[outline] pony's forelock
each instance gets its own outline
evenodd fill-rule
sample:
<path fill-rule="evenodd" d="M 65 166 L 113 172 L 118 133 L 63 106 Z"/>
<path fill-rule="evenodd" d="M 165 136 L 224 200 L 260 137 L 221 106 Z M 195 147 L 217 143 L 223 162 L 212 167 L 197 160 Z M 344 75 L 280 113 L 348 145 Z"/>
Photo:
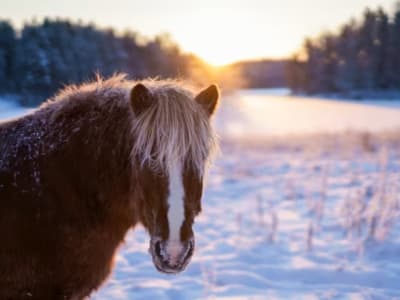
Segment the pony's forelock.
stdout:
<path fill-rule="evenodd" d="M 164 171 L 176 164 L 184 165 L 188 163 L 192 165 L 201 177 L 203 172 L 210 161 L 217 146 L 216 136 L 209 120 L 208 116 L 201 106 L 194 101 L 194 95 L 191 90 L 183 88 L 178 82 L 172 81 L 152 81 L 143 83 L 149 88 L 154 100 L 153 105 L 146 111 L 134 117 L 132 121 L 132 134 L 134 137 L 134 142 L 131 154 L 132 159 L 142 165 L 147 164 L 155 171 Z"/>

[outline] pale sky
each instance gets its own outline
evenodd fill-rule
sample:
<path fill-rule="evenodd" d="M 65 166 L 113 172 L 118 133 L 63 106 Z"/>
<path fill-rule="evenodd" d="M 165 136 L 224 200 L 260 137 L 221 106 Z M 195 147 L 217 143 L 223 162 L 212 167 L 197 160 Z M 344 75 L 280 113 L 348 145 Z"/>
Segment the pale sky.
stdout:
<path fill-rule="evenodd" d="M 279 58 L 288 56 L 298 49 L 306 36 L 313 36 L 325 30 L 334 30 L 352 17 L 359 17 L 366 6 L 375 8 L 380 5 L 390 12 L 394 6 L 395 0 L 263 0 L 203 0 L 199 1 L 179 0 L 110 0 L 106 1 L 96 0 L 0 0 L 0 18 L 10 19 L 19 28 L 24 20 L 29 20 L 35 17 L 39 19 L 45 16 L 60 17 L 67 17 L 73 20 L 81 19 L 85 22 L 93 21 L 101 27 L 111 26 L 119 30 L 132 29 L 144 35 L 152 36 L 158 33 L 168 32 L 184 51 L 193 52 L 212 64 L 220 65 L 238 60 L 260 58 Z"/>

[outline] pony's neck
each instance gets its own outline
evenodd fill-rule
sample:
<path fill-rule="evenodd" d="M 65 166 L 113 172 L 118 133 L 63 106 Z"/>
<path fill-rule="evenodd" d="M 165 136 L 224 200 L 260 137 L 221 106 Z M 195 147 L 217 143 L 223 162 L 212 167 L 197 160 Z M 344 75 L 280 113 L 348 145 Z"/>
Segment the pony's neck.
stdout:
<path fill-rule="evenodd" d="M 114 107 L 92 107 L 87 110 L 83 108 L 61 115 L 54 121 L 53 138 L 57 135 L 65 136 L 65 142 L 59 150 L 53 157 L 58 170 L 53 171 L 63 173 L 68 183 L 76 193 L 76 200 L 87 202 L 86 208 L 92 208 L 96 211 L 88 212 L 96 222 L 100 221 L 115 226 L 111 230 L 118 236 L 125 234 L 126 230 L 135 223 L 132 201 L 132 169 L 130 159 L 130 153 L 132 146 L 132 139 L 130 133 L 130 116 L 128 108 Z"/>

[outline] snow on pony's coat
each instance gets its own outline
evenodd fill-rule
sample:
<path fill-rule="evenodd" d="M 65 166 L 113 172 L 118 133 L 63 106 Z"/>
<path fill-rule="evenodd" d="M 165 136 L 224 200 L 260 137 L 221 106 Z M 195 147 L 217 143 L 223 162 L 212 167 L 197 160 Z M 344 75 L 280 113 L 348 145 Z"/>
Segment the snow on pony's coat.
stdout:
<path fill-rule="evenodd" d="M 166 212 L 157 214 L 157 219 L 152 219 L 155 211 L 165 210 L 166 204 L 159 200 L 168 197 L 168 171 L 171 164 L 182 165 L 182 183 L 185 194 L 185 220 L 180 236 L 184 241 L 192 236 L 191 226 L 195 215 L 200 211 L 201 184 L 204 168 L 215 145 L 215 137 L 209 122 L 209 113 L 196 103 L 193 91 L 177 81 L 142 81 L 150 92 L 153 102 L 149 108 L 141 114 L 136 114 L 132 108 L 130 93 L 136 82 L 126 81 L 122 75 L 104 81 L 100 80 L 79 86 L 69 86 L 34 112 L 23 117 L 0 124 L 0 299 L 82 299 L 100 286 L 111 271 L 114 254 L 129 228 L 140 222 L 147 228 L 150 234 L 160 233 L 162 238 L 168 238 Z"/>

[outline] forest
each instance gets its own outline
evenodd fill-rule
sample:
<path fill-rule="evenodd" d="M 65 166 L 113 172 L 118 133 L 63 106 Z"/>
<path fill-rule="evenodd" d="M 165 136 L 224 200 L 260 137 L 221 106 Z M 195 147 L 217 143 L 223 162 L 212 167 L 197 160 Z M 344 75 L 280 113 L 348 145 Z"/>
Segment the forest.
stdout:
<path fill-rule="evenodd" d="M 122 72 L 135 79 L 150 77 L 176 77 L 180 78 L 193 77 L 190 73 L 199 68 L 205 68 L 206 64 L 193 55 L 183 53 L 175 42 L 166 33 L 151 39 L 146 38 L 133 31 L 127 31 L 119 35 L 111 29 L 100 29 L 93 24 L 86 24 L 64 20 L 57 20 L 45 19 L 41 22 L 33 21 L 24 24 L 23 28 L 17 31 L 9 21 L 0 21 L 0 94 L 18 94 L 22 104 L 31 106 L 38 104 L 51 95 L 62 86 L 72 83 L 77 83 L 91 79 L 98 74 L 105 77 Z"/>
<path fill-rule="evenodd" d="M 296 53 L 287 65 L 287 81 L 290 88 L 295 92 L 302 92 L 310 94 L 323 93 L 333 93 L 350 94 L 356 91 L 395 91 L 400 90 L 400 1 L 391 15 L 380 7 L 376 10 L 366 9 L 359 20 L 353 19 L 346 23 L 336 32 L 326 32 L 315 38 L 307 38 L 301 50 Z"/>
<path fill-rule="evenodd" d="M 59 88 L 72 83 L 78 83 L 92 79 L 98 74 L 106 78 L 115 73 L 126 73 L 130 79 L 138 80 L 149 77 L 166 78 L 176 78 L 189 80 L 195 84 L 205 85 L 215 81 L 226 91 L 243 87 L 269 87 L 285 85 L 285 61 L 245 61 L 222 67 L 212 67 L 196 55 L 183 52 L 178 44 L 167 34 L 161 34 L 153 38 L 145 37 L 134 31 L 117 32 L 111 28 L 103 29 L 94 24 L 88 24 L 61 19 L 51 19 L 47 18 L 41 21 L 34 20 L 25 23 L 22 29 L 16 30 L 10 21 L 0 21 L 0 95 L 14 95 L 20 103 L 26 106 L 36 106 L 55 93 Z"/>
<path fill-rule="evenodd" d="M 117 32 L 110 28 L 99 28 L 96 24 L 46 18 L 41 21 L 33 20 L 25 23 L 21 29 L 17 29 L 8 20 L 0 20 L 0 95 L 16 95 L 19 102 L 26 106 L 36 106 L 52 95 L 63 86 L 92 79 L 98 74 L 105 77 L 122 72 L 132 79 L 139 79 L 151 77 L 187 79 L 197 84 L 208 84 L 215 81 L 226 91 L 243 87 L 258 88 L 287 86 L 295 93 L 320 94 L 337 93 L 353 97 L 359 93 L 385 92 L 398 94 L 400 89 L 400 1 L 390 14 L 381 8 L 365 10 L 361 18 L 352 19 L 335 31 L 323 33 L 317 37 L 305 39 L 302 48 L 289 59 L 244 61 L 217 68 L 211 66 L 194 54 L 185 53 L 169 34 L 161 34 L 153 38 L 148 38 L 132 30 Z"/>

